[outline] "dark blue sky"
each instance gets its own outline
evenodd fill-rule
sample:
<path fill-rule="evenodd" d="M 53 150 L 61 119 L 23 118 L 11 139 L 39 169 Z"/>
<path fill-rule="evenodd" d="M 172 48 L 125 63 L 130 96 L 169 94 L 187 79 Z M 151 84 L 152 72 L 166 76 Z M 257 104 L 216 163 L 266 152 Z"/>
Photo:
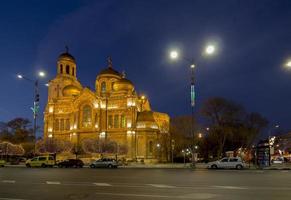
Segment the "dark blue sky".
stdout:
<path fill-rule="evenodd" d="M 68 45 L 71 53 L 77 59 L 77 75 L 82 84 L 94 88 L 95 77 L 106 64 L 106 56 L 111 55 L 113 59 L 113 66 L 120 71 L 125 70 L 128 78 L 134 82 L 138 91 L 144 93 L 150 98 L 153 109 L 168 113 L 172 116 L 190 113 L 189 102 L 189 88 L 190 76 L 188 66 L 181 61 L 175 63 L 168 61 L 167 54 L 169 49 L 175 47 L 180 48 L 184 56 L 195 57 L 198 64 L 196 69 L 197 111 L 201 106 L 203 101 L 212 96 L 221 96 L 243 104 L 247 110 L 259 112 L 266 117 L 273 123 L 279 123 L 286 129 L 291 129 L 290 117 L 291 113 L 291 71 L 286 71 L 281 67 L 287 58 L 291 56 L 291 0 L 263 0 L 259 1 L 249 0 L 225 0 L 221 1 L 207 0 L 196 1 L 192 0 L 144 0 L 128 1 L 124 0 L 72 1 L 15 1 L 11 0 L 1 2 L 0 11 L 0 88 L 1 92 L 0 101 L 0 121 L 6 121 L 17 116 L 31 117 L 32 85 L 24 81 L 16 80 L 16 74 L 20 72 L 33 77 L 39 69 L 47 70 L 49 78 L 53 78 L 56 73 L 56 60 L 59 54 L 64 51 L 64 45 Z M 201 55 L 204 45 L 209 41 L 217 42 L 219 50 L 216 55 L 210 58 L 205 58 Z M 43 107 L 46 100 L 46 89 L 44 85 L 41 90 L 41 102 Z"/>

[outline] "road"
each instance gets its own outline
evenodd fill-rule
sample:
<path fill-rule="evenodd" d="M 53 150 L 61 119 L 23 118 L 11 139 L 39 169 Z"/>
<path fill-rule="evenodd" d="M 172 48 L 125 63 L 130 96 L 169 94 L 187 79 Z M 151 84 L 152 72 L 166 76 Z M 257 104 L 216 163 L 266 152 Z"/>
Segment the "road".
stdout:
<path fill-rule="evenodd" d="M 48 199 L 53 200 L 60 199 L 85 200 L 89 199 L 116 200 L 152 200 L 159 199 L 172 200 L 176 199 L 187 200 L 205 199 L 226 200 L 238 200 L 242 199 L 255 200 L 263 199 L 266 200 L 274 199 L 278 200 L 291 199 L 291 171 L 276 170 L 244 170 L 240 171 L 232 170 L 198 170 L 194 171 L 190 169 L 92 169 L 86 168 L 82 169 L 34 168 L 30 169 L 26 168 L 0 168 L 0 200 L 44 200 Z"/>

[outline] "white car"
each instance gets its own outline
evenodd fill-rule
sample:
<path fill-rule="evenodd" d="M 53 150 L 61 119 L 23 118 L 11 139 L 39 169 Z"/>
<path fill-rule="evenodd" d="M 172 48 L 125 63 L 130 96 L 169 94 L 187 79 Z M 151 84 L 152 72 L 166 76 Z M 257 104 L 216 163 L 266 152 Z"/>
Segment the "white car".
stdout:
<path fill-rule="evenodd" d="M 243 169 L 246 165 L 242 160 L 240 157 L 225 157 L 220 160 L 212 162 L 209 162 L 207 166 L 208 168 L 215 169 L 222 168 L 226 168 L 231 169 L 229 168 L 238 169 Z"/>

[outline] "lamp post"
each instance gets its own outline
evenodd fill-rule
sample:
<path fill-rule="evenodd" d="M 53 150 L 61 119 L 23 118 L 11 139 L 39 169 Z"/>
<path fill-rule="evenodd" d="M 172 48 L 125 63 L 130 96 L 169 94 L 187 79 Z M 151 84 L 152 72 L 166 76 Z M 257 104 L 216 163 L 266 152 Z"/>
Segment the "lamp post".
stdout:
<path fill-rule="evenodd" d="M 185 158 L 185 152 L 186 151 L 182 150 L 183 156 L 184 167 L 186 165 Z"/>
<path fill-rule="evenodd" d="M 275 137 L 271 137 L 272 132 L 274 129 L 278 129 L 280 126 L 281 125 L 277 124 L 275 125 L 271 127 L 270 127 L 268 135 L 268 139 L 269 151 L 269 164 L 271 167 L 271 152 L 272 154 L 271 150 L 272 146 L 273 146 Z"/>
<path fill-rule="evenodd" d="M 39 102 L 40 98 L 39 91 L 39 81 L 38 79 L 34 80 L 27 77 L 23 75 L 19 74 L 16 76 L 20 79 L 22 79 L 30 82 L 33 83 L 34 87 L 34 96 L 33 107 L 31 107 L 31 109 L 33 113 L 33 126 L 34 144 L 34 156 L 36 153 L 36 138 L 37 124 L 37 120 L 39 109 Z M 38 74 L 38 76 L 43 78 L 44 77 L 46 76 L 45 72 L 41 71 Z"/>
<path fill-rule="evenodd" d="M 196 95 L 195 92 L 195 75 L 194 70 L 196 66 L 193 58 L 189 58 L 182 56 L 183 59 L 187 62 L 189 67 L 190 67 L 191 72 L 190 87 L 190 95 L 191 99 L 190 103 L 191 107 L 191 126 L 192 144 L 192 167 L 195 168 L 195 154 L 196 150 L 195 147 L 195 142 L 194 123 L 194 111 Z M 210 44 L 206 46 L 205 51 L 205 55 L 210 55 L 214 54 L 216 49 L 214 45 Z M 178 50 L 172 50 L 169 55 L 172 60 L 177 60 L 180 56 Z"/>

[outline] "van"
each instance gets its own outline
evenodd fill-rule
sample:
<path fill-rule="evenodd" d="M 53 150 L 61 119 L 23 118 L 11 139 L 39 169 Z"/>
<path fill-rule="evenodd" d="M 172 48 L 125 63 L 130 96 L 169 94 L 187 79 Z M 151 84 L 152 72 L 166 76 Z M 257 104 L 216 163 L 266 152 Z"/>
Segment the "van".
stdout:
<path fill-rule="evenodd" d="M 26 167 L 44 167 L 42 168 L 49 167 L 53 167 L 55 163 L 53 156 L 39 156 L 35 157 L 26 161 Z"/>

